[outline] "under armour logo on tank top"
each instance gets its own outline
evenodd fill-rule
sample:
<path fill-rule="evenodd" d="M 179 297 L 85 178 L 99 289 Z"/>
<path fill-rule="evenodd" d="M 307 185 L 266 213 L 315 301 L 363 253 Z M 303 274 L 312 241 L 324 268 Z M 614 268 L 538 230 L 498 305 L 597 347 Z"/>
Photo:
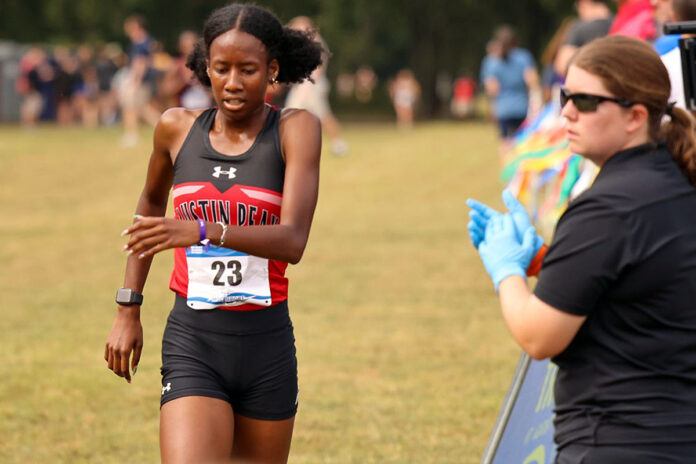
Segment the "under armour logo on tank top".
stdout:
<path fill-rule="evenodd" d="M 223 170 L 221 166 L 215 166 L 213 170 L 212 176 L 216 178 L 218 178 L 223 174 L 228 176 L 228 179 L 232 179 L 236 177 L 235 172 L 236 172 L 236 168 L 231 168 L 227 171 Z"/>

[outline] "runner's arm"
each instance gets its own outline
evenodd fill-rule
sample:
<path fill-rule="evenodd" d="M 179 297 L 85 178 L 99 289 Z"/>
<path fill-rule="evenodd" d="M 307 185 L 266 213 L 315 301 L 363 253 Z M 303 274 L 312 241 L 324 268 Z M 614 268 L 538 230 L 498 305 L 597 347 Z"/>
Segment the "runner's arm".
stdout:
<path fill-rule="evenodd" d="M 172 183 L 173 170 L 169 147 L 177 129 L 177 122 L 172 120 L 172 114 L 162 116 L 155 130 L 153 151 L 150 159 L 145 186 L 136 207 L 136 215 L 163 216 L 166 212 L 169 191 Z M 118 305 L 115 319 L 106 342 L 104 357 L 109 369 L 130 383 L 131 379 L 131 369 L 134 374 L 142 354 L 143 339 L 142 326 L 140 322 L 140 305 Z M 142 293 L 152 259 L 138 259 L 133 256 L 128 256 L 123 287 Z"/>
<path fill-rule="evenodd" d="M 280 142 L 286 165 L 280 223 L 275 225 L 241 226 L 231 226 L 227 228 L 224 243 L 224 247 L 256 256 L 295 264 L 300 260 L 306 245 L 318 196 L 319 168 L 321 145 L 321 129 L 319 121 L 315 116 L 305 110 L 286 110 L 280 118 Z M 197 221 L 184 221 L 155 217 L 138 218 L 126 232 L 132 236 L 128 244 L 133 255 L 143 259 L 151 257 L 155 253 L 172 247 L 184 247 L 199 243 L 199 227 Z M 206 222 L 206 236 L 214 245 L 220 242 L 222 227 L 214 222 Z"/>

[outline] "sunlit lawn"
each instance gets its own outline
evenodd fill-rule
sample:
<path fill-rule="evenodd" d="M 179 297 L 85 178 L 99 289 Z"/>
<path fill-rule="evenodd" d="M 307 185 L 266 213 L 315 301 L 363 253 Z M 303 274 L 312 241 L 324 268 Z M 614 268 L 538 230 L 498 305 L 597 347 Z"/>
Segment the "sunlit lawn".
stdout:
<path fill-rule="evenodd" d="M 426 123 L 404 133 L 389 124 L 344 126 L 351 151 L 345 159 L 324 150 L 319 204 L 303 262 L 289 268 L 291 313 L 295 327 L 300 367 L 300 401 L 290 463 L 478 463 L 520 354 L 502 323 L 491 285 L 466 235 L 466 198 L 472 196 L 499 206 L 498 162 L 493 128 L 482 123 Z M 172 263 L 171 251 L 155 259 L 146 288 L 142 317 L 145 330 L 145 347 L 139 370 L 131 385 L 111 374 L 103 360 L 104 342 L 115 312 L 114 291 L 122 284 L 124 261 L 120 232 L 128 224 L 143 182 L 149 151 L 149 130 L 135 149 L 121 149 L 118 129 L 87 130 L 44 127 L 32 131 L 0 126 L 0 307 L 0 353 L 0 463 L 153 463 L 159 460 L 158 431 L 160 340 L 173 299 L 167 285 Z"/>

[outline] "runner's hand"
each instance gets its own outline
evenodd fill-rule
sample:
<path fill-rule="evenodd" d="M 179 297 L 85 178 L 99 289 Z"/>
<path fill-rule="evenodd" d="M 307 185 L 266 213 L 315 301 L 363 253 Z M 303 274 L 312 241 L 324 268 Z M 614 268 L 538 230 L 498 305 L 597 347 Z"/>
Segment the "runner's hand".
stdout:
<path fill-rule="evenodd" d="M 140 258 L 148 257 L 167 249 L 178 247 L 188 247 L 199 242 L 199 227 L 197 221 L 191 221 L 160 217 L 137 217 L 132 225 L 124 231 L 122 235 L 130 235 L 130 239 L 123 250 Z"/>
<path fill-rule="evenodd" d="M 139 316 L 140 306 L 136 305 L 130 306 L 120 306 L 112 327 L 106 342 L 105 353 L 104 357 L 109 369 L 119 376 L 124 378 L 129 384 L 131 381 L 131 370 L 134 375 L 139 363 L 143 345 L 143 331 Z M 132 359 L 129 368 L 129 361 L 132 353 Z"/>

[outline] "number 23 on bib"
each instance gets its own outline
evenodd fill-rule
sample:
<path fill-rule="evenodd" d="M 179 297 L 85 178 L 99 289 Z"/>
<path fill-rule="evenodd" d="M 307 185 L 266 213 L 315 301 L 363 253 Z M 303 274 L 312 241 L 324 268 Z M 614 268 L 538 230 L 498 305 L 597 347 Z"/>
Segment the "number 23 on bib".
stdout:
<path fill-rule="evenodd" d="M 247 304 L 253 304 L 261 306 L 270 306 L 272 300 L 269 279 L 268 260 L 229 249 L 212 246 L 206 251 L 203 246 L 192 246 L 186 249 L 186 259 L 188 267 L 188 292 L 187 303 L 192 309 L 203 310 Z"/>

